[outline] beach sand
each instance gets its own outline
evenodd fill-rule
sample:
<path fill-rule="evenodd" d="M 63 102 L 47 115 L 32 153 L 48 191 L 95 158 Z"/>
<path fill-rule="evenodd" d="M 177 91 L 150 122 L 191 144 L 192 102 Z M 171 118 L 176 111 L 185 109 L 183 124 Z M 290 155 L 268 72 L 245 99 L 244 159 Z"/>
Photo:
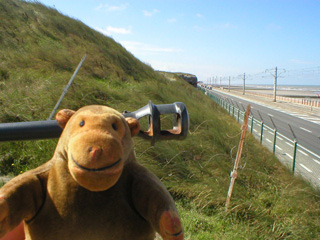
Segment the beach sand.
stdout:
<path fill-rule="evenodd" d="M 319 94 L 309 91 L 295 90 L 277 90 L 276 93 L 279 96 L 289 97 L 308 98 L 319 98 Z M 246 89 L 246 92 L 252 92 L 261 94 L 274 95 L 273 90 L 269 90 L 251 89 Z"/>
<path fill-rule="evenodd" d="M 301 98 L 311 98 L 314 100 L 318 98 L 320 102 L 320 94 L 319 87 L 315 87 L 315 89 L 310 88 L 306 90 L 303 87 L 299 88 L 300 87 L 294 88 L 289 88 L 289 87 L 284 89 L 281 87 L 279 87 L 276 92 L 277 97 L 278 96 L 286 97 Z M 267 95 L 273 96 L 274 93 L 273 88 L 265 87 L 265 88 L 249 86 L 245 88 L 245 93 L 251 93 Z M 236 91 L 240 93 L 243 93 L 243 87 L 241 86 L 231 86 L 230 89 L 232 91 Z M 228 86 L 222 86 L 221 89 L 228 91 Z"/>

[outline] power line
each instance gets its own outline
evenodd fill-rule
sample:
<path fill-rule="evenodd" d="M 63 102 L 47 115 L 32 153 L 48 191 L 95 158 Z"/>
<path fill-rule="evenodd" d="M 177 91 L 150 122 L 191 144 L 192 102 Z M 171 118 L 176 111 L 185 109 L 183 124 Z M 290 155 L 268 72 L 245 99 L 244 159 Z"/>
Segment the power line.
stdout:
<path fill-rule="evenodd" d="M 302 78 L 310 78 L 314 79 L 319 78 L 320 80 L 320 66 L 316 67 L 312 67 L 296 69 L 284 70 L 286 69 L 277 69 L 277 79 L 280 78 L 286 78 L 286 79 L 290 78 L 290 81 L 293 82 L 298 80 Z M 258 72 L 251 74 L 245 74 L 245 81 L 252 84 L 254 83 L 258 83 L 265 84 L 275 78 L 274 68 L 270 69 L 266 69 L 266 70 L 262 72 Z M 224 77 L 222 76 L 217 77 L 219 76 L 212 77 L 212 84 L 218 85 L 218 80 L 220 80 L 220 85 L 223 84 L 228 85 L 229 79 L 231 83 L 234 82 L 238 82 L 234 84 L 240 85 L 243 80 L 243 74 L 238 74 L 240 75 Z"/>

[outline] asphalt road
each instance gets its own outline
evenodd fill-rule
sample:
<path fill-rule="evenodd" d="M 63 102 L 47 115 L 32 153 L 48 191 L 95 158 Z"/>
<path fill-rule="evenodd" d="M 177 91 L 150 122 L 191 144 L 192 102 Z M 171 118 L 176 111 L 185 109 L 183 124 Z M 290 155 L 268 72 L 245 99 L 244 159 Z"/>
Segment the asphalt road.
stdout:
<path fill-rule="evenodd" d="M 290 168 L 295 168 L 295 174 L 299 173 L 315 185 L 320 187 L 320 125 L 304 119 L 281 111 L 276 109 L 253 102 L 243 98 L 213 90 L 208 90 L 211 94 L 223 99 L 230 104 L 238 108 L 244 112 L 249 103 L 251 106 L 251 113 L 254 118 L 268 126 L 264 128 L 263 135 L 263 144 L 273 152 L 274 140 L 274 130 L 276 127 L 278 135 L 276 138 L 276 147 L 275 151 L 280 155 L 281 161 Z M 261 134 L 261 124 L 258 123 L 253 126 L 252 132 L 258 139 Z M 296 158 L 294 158 L 294 140 L 296 140 L 297 144 Z M 294 165 L 293 159 L 297 159 Z M 242 115 L 239 119 L 243 119 Z"/>
<path fill-rule="evenodd" d="M 227 102 L 234 106 L 239 108 L 244 112 L 248 104 L 251 104 L 251 112 L 254 118 L 264 122 L 267 126 L 273 127 L 272 119 L 278 132 L 293 140 L 296 137 L 297 142 L 301 145 L 305 147 L 319 155 L 320 155 L 320 126 L 317 124 L 277 110 L 248 101 L 244 99 L 233 96 L 226 94 L 214 91 L 209 91 L 213 94 L 222 97 Z M 291 126 L 292 132 L 290 129 L 289 124 Z"/>

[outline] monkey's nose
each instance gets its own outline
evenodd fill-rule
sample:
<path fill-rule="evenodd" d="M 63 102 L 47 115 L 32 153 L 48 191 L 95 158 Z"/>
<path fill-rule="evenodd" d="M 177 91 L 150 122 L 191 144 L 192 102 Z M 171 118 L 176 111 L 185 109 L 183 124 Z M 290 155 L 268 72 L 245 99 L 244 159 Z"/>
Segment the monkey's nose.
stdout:
<path fill-rule="evenodd" d="M 92 161 L 93 161 L 97 160 L 99 156 L 100 156 L 103 151 L 104 150 L 100 147 L 89 147 L 89 151 L 91 156 Z"/>

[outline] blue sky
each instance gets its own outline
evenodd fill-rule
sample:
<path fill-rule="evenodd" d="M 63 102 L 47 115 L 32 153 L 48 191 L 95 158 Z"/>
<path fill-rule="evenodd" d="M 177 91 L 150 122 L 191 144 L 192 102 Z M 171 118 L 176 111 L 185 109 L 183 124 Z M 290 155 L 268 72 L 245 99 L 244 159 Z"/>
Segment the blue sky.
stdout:
<path fill-rule="evenodd" d="M 206 82 L 215 79 L 226 79 L 229 75 L 234 83 L 241 82 L 239 75 L 246 73 L 248 84 L 271 84 L 273 80 L 273 70 L 277 65 L 282 78 L 277 79 L 279 84 L 308 85 L 320 85 L 320 0 L 235 0 L 231 1 L 205 0 L 118 0 L 39 0 L 44 4 L 55 8 L 64 14 L 80 20 L 89 26 L 111 37 L 121 44 L 143 62 L 149 64 L 156 70 L 191 73 L 196 75 L 200 81 Z"/>

